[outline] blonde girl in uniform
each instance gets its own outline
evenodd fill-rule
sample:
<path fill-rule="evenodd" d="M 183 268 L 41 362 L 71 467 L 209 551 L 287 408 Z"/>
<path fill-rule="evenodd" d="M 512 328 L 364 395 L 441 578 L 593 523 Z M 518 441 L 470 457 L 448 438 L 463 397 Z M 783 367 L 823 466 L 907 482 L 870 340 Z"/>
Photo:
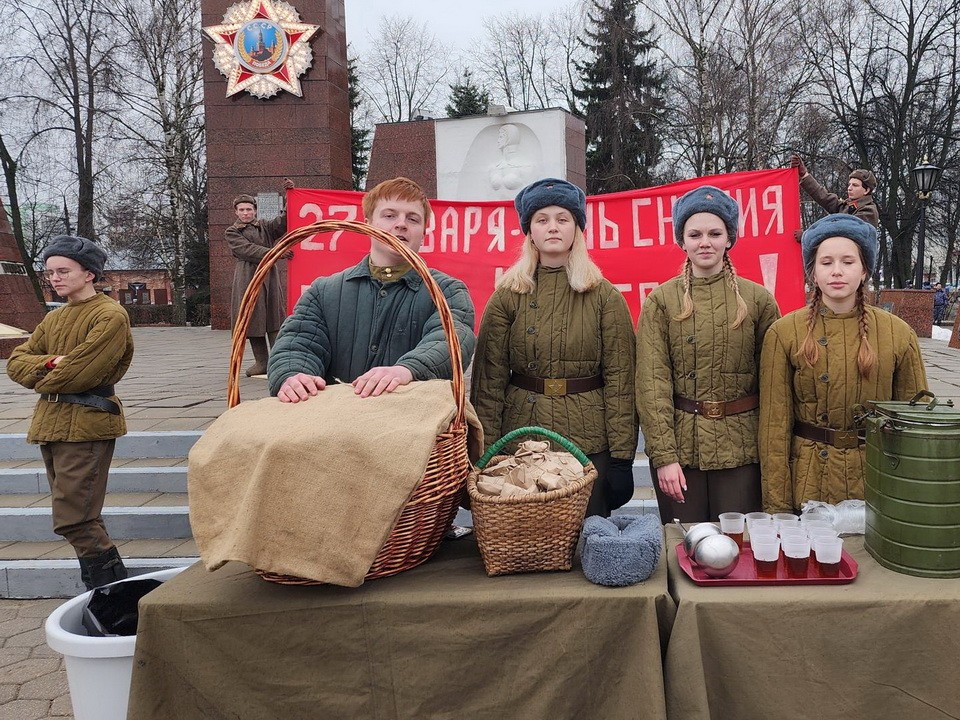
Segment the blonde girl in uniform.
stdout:
<path fill-rule="evenodd" d="M 760 285 L 738 277 L 728 253 L 738 238 L 739 209 L 734 199 L 716 187 L 702 186 L 683 195 L 673 206 L 674 239 L 687 256 L 679 275 L 654 289 L 643 303 L 637 335 L 636 400 L 662 521 L 666 523 L 675 517 L 688 522 L 715 521 L 720 513 L 732 511 L 747 512 L 758 510 L 761 504 L 759 454 L 757 444 L 758 403 L 758 363 L 764 334 L 780 314 L 773 296 Z"/>
<path fill-rule="evenodd" d="M 531 425 L 543 426 L 572 440 L 592 460 L 599 473 L 586 514 L 606 516 L 633 496 L 632 466 L 637 447 L 638 429 L 633 402 L 635 344 L 632 320 L 624 298 L 589 257 L 583 233 L 586 222 L 586 197 L 581 189 L 563 180 L 547 178 L 525 187 L 514 201 L 525 236 L 519 260 L 504 273 L 483 313 L 473 371 L 471 400 L 481 421 L 487 446 L 515 428 Z"/>
<path fill-rule="evenodd" d="M 802 251 L 805 271 L 813 292 L 806 307 L 790 313 L 774 324 L 765 338 L 761 362 L 760 442 L 764 509 L 771 512 L 799 510 L 806 499 L 834 503 L 847 499 L 864 497 L 864 434 L 855 424 L 856 409 L 867 401 L 906 400 L 926 387 L 926 375 L 916 335 L 902 319 L 866 303 L 865 282 L 875 269 L 877 253 L 877 231 L 872 225 L 848 214 L 833 214 L 815 222 L 802 235 Z"/>

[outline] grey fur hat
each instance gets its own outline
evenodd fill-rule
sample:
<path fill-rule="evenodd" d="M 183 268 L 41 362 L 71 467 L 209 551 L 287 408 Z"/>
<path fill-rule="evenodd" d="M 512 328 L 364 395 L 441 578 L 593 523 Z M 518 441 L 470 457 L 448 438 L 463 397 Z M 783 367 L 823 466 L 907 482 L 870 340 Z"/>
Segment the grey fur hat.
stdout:
<path fill-rule="evenodd" d="M 861 248 L 868 273 L 872 275 L 875 269 L 878 247 L 878 234 L 874 226 L 853 215 L 841 213 L 829 215 L 817 221 L 804 231 L 801 241 L 801 245 L 804 269 L 809 276 L 812 271 L 818 246 L 825 240 L 834 237 L 843 237 L 852 240 Z"/>
<path fill-rule="evenodd" d="M 720 218 L 725 224 L 732 248 L 736 241 L 739 231 L 739 209 L 736 202 L 725 192 L 713 186 L 705 185 L 688 192 L 682 196 L 673 205 L 673 225 L 676 244 L 682 246 L 683 230 L 686 222 L 692 215 L 702 212 L 710 213 Z"/>
<path fill-rule="evenodd" d="M 96 244 L 91 240 L 78 236 L 60 235 L 52 238 L 50 242 L 43 251 L 42 259 L 45 263 L 49 257 L 56 256 L 66 257 L 74 260 L 86 269 L 95 274 L 95 283 L 103 279 L 103 271 L 108 255 Z"/>
<path fill-rule="evenodd" d="M 583 542 L 581 552 L 582 569 L 588 580 L 594 584 L 617 587 L 622 587 L 646 580 L 653 574 L 660 560 L 663 531 L 657 516 L 653 515 L 638 516 L 614 516 L 608 519 L 598 516 L 591 516 L 585 519 L 582 530 Z"/>
<path fill-rule="evenodd" d="M 525 235 L 530 232 L 530 222 L 534 213 L 542 208 L 555 205 L 566 209 L 570 211 L 581 230 L 585 229 L 586 223 L 586 197 L 584 191 L 565 180 L 554 178 L 546 178 L 537 181 L 522 189 L 515 198 L 515 206 L 520 219 L 521 228 Z"/>

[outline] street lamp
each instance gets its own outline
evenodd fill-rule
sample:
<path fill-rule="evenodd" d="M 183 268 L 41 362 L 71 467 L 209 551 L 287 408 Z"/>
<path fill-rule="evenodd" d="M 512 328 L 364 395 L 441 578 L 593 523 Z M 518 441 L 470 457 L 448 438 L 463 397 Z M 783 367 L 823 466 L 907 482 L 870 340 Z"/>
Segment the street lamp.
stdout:
<path fill-rule="evenodd" d="M 939 180 L 942 172 L 940 167 L 930 164 L 925 156 L 923 164 L 913 168 L 911 172 L 917 188 L 917 196 L 920 203 L 920 217 L 918 247 L 914 289 L 921 289 L 923 284 L 922 278 L 923 274 L 925 243 L 925 212 L 926 204 Z"/>

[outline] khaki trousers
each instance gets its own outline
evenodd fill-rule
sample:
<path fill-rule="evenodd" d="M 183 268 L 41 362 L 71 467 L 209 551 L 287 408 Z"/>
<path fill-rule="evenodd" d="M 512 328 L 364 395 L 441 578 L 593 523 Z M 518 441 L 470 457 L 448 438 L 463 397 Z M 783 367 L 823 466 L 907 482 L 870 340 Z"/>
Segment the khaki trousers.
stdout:
<path fill-rule="evenodd" d="M 761 498 L 760 466 L 756 463 L 728 469 L 706 471 L 686 467 L 682 467 L 688 490 L 684 492 L 685 503 L 676 503 L 660 490 L 655 467 L 651 466 L 652 478 L 658 503 L 661 520 L 666 525 L 676 518 L 684 522 L 717 522 L 720 512 L 738 512 L 747 513 L 761 510 Z"/>
<path fill-rule="evenodd" d="M 94 557 L 112 548 L 114 544 L 106 530 L 101 514 L 105 497 L 108 474 L 115 446 L 115 439 L 83 442 L 54 442 L 40 445 L 41 454 L 43 458 L 52 495 L 53 531 L 68 540 L 74 548 L 78 557 Z"/>

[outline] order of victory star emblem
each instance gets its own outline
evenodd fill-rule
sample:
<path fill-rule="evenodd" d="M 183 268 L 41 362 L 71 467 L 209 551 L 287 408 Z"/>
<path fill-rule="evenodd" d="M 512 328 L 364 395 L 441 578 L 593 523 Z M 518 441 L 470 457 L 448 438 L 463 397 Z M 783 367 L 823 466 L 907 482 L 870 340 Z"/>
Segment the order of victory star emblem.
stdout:
<path fill-rule="evenodd" d="M 243 90 L 260 99 L 268 99 L 283 90 L 302 97 L 300 77 L 312 65 L 313 55 L 309 42 L 320 26 L 302 23 L 296 8 L 281 0 L 248 0 L 233 5 L 227 10 L 220 25 L 203 28 L 208 37 L 214 41 L 213 60 L 216 67 L 227 79 L 227 98 Z"/>

